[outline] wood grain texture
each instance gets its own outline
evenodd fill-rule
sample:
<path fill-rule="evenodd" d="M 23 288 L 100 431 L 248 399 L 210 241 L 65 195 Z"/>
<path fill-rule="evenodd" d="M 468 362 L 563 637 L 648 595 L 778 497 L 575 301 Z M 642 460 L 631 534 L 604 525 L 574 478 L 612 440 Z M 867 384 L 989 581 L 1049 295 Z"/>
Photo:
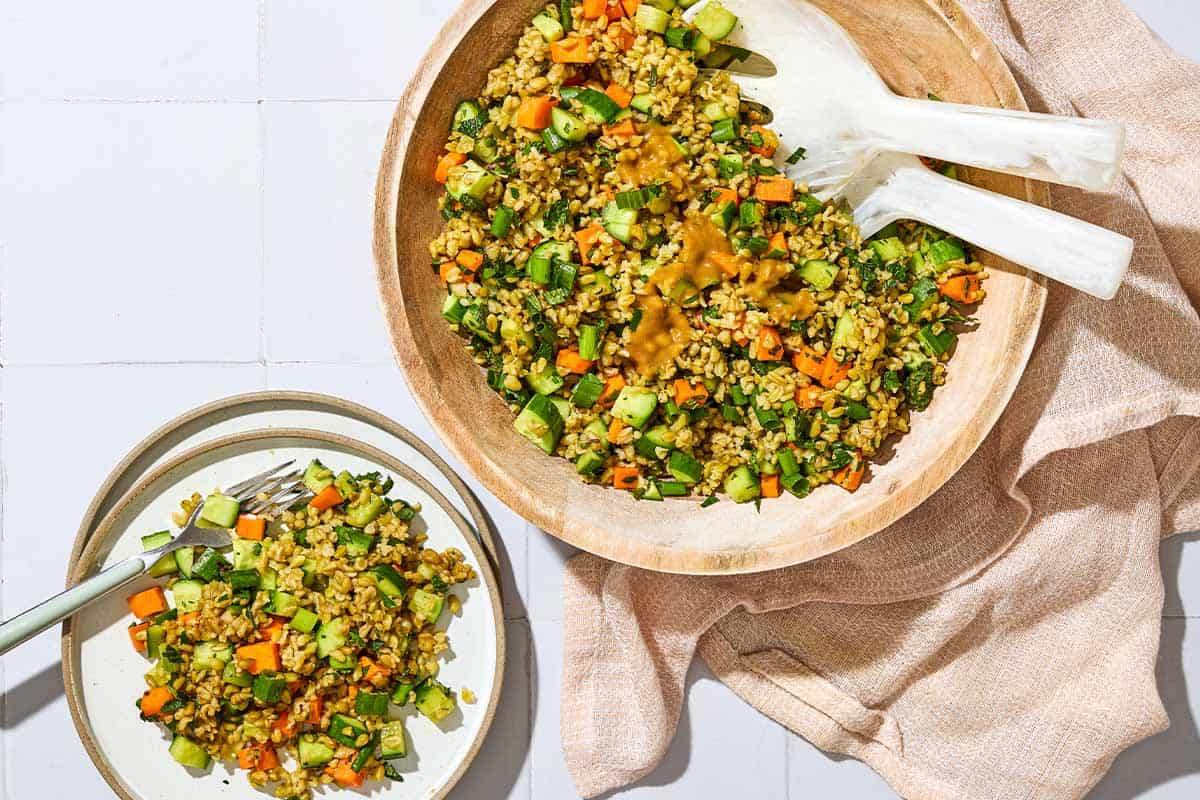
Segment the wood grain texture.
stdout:
<path fill-rule="evenodd" d="M 581 483 L 569 461 L 545 456 L 512 430 L 512 415 L 439 315 L 443 290 L 429 266 L 428 243 L 442 223 L 435 204 L 442 188 L 431 179 L 432 167 L 443 146 L 455 103 L 477 94 L 489 69 L 508 55 L 536 5 L 528 0 L 466 0 L 437 37 L 398 105 L 382 154 L 376 193 L 374 249 L 383 308 L 398 361 L 420 406 L 449 447 L 497 497 L 543 530 L 575 546 L 620 562 L 662 571 L 705 574 L 763 571 L 814 559 L 867 538 L 915 508 L 959 469 L 989 432 L 1015 389 L 1035 340 L 1045 299 L 1044 282 L 1020 268 L 985 254 L 992 275 L 976 332 L 962 336 L 946 382 L 927 411 L 914 415 L 911 433 L 888 446 L 859 491 L 852 496 L 829 484 L 802 500 L 789 496 L 762 504 L 761 512 L 725 501 L 701 510 L 697 501 L 636 502 L 629 493 Z M 1013 77 L 994 46 L 952 0 L 817 0 L 860 44 L 887 83 L 899 93 L 920 98 L 931 91 L 948 101 L 1021 109 L 1027 108 Z M 960 174 L 975 185 L 1049 206 L 1047 187 L 1021 178 L 965 169 Z"/>
<path fill-rule="evenodd" d="M 188 463 L 219 457 L 221 453 L 263 440 L 319 441 L 357 454 L 420 487 L 456 522 L 481 580 L 488 586 L 496 645 L 492 689 L 486 700 L 484 719 L 464 758 L 434 795 L 433 800 L 446 797 L 476 757 L 494 720 L 502 689 L 506 654 L 506 638 L 498 576 L 495 570 L 495 546 L 487 526 L 481 527 L 478 541 L 471 526 L 443 494 L 411 467 L 377 448 L 342 435 L 297 428 L 269 428 L 232 434 L 192 447 L 149 470 L 97 520 L 95 516 L 86 517 L 75 543 L 80 552 L 71 565 L 67 586 L 76 584 L 96 573 L 122 531 L 117 526 L 124 512 L 161 478 Z M 265 403 L 326 404 L 332 397 L 294 392 L 262 392 L 225 399 L 196 409 L 166 424 L 133 449 L 109 477 L 90 507 L 89 515 L 98 515 L 114 486 L 120 485 L 124 471 L 138 463 L 139 455 L 150 452 L 173 433 L 214 414 L 238 413 L 239 409 Z M 137 800 L 137 796 L 111 765 L 94 738 L 83 694 L 80 649 L 72 617 L 64 622 L 61 644 L 64 689 L 72 720 L 87 754 L 110 788 L 123 800 Z M 388 421 L 387 430 L 424 453 L 429 447 L 406 429 Z M 329 404 L 353 416 L 378 417 L 373 411 L 342 400 Z M 473 516 L 477 510 L 476 525 L 487 518 L 468 491 L 463 495 Z M 458 489 L 458 477 L 433 453 L 433 459 Z"/>

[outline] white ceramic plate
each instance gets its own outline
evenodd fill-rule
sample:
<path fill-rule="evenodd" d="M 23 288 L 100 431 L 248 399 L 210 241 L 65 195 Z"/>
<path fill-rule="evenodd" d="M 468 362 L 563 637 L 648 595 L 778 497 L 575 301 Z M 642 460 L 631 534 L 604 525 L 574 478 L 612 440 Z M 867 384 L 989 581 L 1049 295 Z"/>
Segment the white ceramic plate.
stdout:
<path fill-rule="evenodd" d="M 404 716 L 410 737 L 410 756 L 392 763 L 405 775 L 404 783 L 368 783 L 363 789 L 378 798 L 441 798 L 451 789 L 477 751 L 490 724 L 499 695 L 504 653 L 499 594 L 491 567 L 467 523 L 435 487 L 393 457 L 353 439 L 311 431 L 278 429 L 242 433 L 210 442 L 176 456 L 155 469 L 108 514 L 89 543 L 73 573 L 74 580 L 139 551 L 141 535 L 172 526 L 169 519 L 183 497 L 233 483 L 291 458 L 303 463 L 314 457 L 355 473 L 377 470 L 393 475 L 397 483 L 391 494 L 422 505 L 415 526 L 426 528 L 431 548 L 458 547 L 480 577 L 454 590 L 464 602 L 461 617 L 443 616 L 451 641 L 439 678 L 453 689 L 469 688 L 478 698 L 475 704 L 459 703 L 460 711 L 439 727 L 409 710 Z M 128 589 L 83 610 L 71 620 L 64 665 L 65 679 L 77 688 L 77 713 L 85 747 L 114 790 L 128 800 L 263 799 L 234 765 L 216 763 L 202 774 L 182 768 L 167 754 L 168 734 L 159 726 L 141 721 L 133 704 L 146 688 L 142 676 L 152 665 L 131 648 L 126 630 L 131 620 L 123 597 L 155 582 L 145 577 Z"/>

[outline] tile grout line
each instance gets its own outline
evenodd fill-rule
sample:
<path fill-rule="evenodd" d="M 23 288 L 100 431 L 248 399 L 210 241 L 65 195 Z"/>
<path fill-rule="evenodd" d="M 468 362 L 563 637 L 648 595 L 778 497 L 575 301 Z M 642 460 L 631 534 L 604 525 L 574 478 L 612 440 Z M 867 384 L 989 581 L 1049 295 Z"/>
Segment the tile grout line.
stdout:
<path fill-rule="evenodd" d="M 360 97 L 350 98 L 328 97 L 260 97 L 254 98 L 142 98 L 132 97 L 126 98 L 114 97 L 110 98 L 36 97 L 1 99 L 0 103 L 16 106 L 23 105 L 181 105 L 210 105 L 291 104 L 395 104 L 399 97 Z"/>
<path fill-rule="evenodd" d="M 256 83 L 259 98 L 256 102 L 257 140 L 256 144 L 258 183 L 257 233 L 258 255 L 258 357 L 263 366 L 263 382 L 268 382 L 266 320 L 266 291 L 267 277 L 265 223 L 266 189 L 266 121 L 261 99 L 263 92 L 266 26 L 266 0 L 256 0 Z"/>
<path fill-rule="evenodd" d="M 7 692 L 5 661 L 0 658 L 0 777 L 0 789 L 6 798 L 11 796 L 8 784 L 12 771 L 7 769 Z M 0 376 L 0 565 L 4 564 L 4 513 L 7 485 L 7 469 L 4 457 L 4 449 L 6 425 L 4 383 Z M 0 566 L 0 620 L 5 619 L 3 602 L 4 574 Z M 0 246 L 0 276 L 3 272 L 3 252 Z"/>

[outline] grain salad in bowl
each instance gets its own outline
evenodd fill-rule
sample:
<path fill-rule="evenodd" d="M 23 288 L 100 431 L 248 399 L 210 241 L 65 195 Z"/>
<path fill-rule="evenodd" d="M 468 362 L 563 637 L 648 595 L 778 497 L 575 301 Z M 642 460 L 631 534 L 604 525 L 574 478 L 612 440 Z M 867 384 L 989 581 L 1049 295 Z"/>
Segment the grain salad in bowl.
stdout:
<path fill-rule="evenodd" d="M 714 2 L 687 24 L 674 0 L 549 3 L 532 18 L 511 55 L 490 72 L 478 97 L 460 103 L 432 178 L 445 184 L 443 227 L 428 249 L 446 292 L 442 311 L 513 412 L 515 429 L 547 453 L 571 460 L 582 479 L 632 491 L 641 499 L 725 494 L 737 503 L 808 492 L 829 481 L 854 492 L 889 437 L 908 431 L 910 414 L 928 407 L 973 304 L 982 301 L 984 272 L 964 244 L 920 223 L 898 222 L 864 242 L 844 206 L 819 201 L 781 172 L 805 153 L 780 153 L 765 110 L 743 102 L 733 73 L 722 68 L 747 60 L 747 52 L 722 43 L 737 19 Z"/>
<path fill-rule="evenodd" d="M 250 783 L 283 798 L 307 798 L 322 785 L 359 788 L 367 781 L 404 780 L 392 762 L 408 755 L 409 744 L 401 714 L 410 707 L 436 724 L 456 713 L 458 700 L 473 700 L 466 686 L 456 691 L 438 681 L 440 662 L 450 648 L 443 620 L 461 613 L 461 599 L 449 589 L 477 577 L 458 549 L 426 549 L 427 534 L 409 528 L 421 508 L 388 496 L 393 481 L 376 472 L 354 476 L 312 460 L 303 477 L 313 499 L 297 507 L 263 516 L 238 514 L 237 501 L 215 492 L 206 499 L 200 518 L 217 527 L 234 527 L 231 552 L 185 546 L 163 557 L 150 571 L 167 582 L 129 596 L 128 605 L 137 620 L 128 630 L 134 648 L 153 662 L 136 709 L 145 721 L 165 727 L 171 737 L 169 755 L 186 767 L 205 770 L 214 759 L 234 761 L 247 772 Z M 184 500 L 174 522 L 182 525 L 202 497 L 197 493 Z M 158 548 L 172 537 L 168 530 L 143 537 L 144 548 Z"/>

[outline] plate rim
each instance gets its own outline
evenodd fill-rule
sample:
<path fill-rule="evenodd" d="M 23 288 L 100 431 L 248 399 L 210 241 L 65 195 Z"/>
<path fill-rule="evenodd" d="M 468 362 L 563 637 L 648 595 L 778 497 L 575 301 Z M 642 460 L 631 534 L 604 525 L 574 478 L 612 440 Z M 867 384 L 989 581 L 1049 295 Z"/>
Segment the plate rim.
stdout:
<path fill-rule="evenodd" d="M 434 500 L 455 522 L 475 559 L 480 576 L 489 589 L 496 646 L 491 690 L 482 722 L 465 755 L 431 796 L 432 800 L 440 800 L 449 794 L 476 758 L 494 722 L 503 686 L 507 648 L 499 581 L 487 549 L 474 535 L 467 521 L 446 497 L 423 476 L 383 450 L 349 436 L 306 428 L 281 427 L 253 429 L 216 438 L 189 448 L 153 466 L 121 497 L 95 526 L 82 551 L 69 567 L 68 584 L 72 586 L 93 571 L 96 552 L 121 514 L 153 484 L 169 472 L 194 459 L 220 449 L 262 440 L 287 438 L 316 441 L 356 451 L 365 458 L 399 473 L 406 472 L 405 478 L 414 482 Z M 64 681 L 64 693 L 76 732 L 90 759 L 110 788 L 123 800 L 140 800 L 127 787 L 100 750 L 89 725 L 83 708 L 82 671 L 74 655 L 74 614 L 64 621 L 61 642 L 61 669 Z"/>
<path fill-rule="evenodd" d="M 785 542 L 751 551 L 724 551 L 696 547 L 686 548 L 615 538 L 604 528 L 574 519 L 567 525 L 568 513 L 551 509 L 533 498 L 487 455 L 476 452 L 440 402 L 439 388 L 427 370 L 405 313 L 406 298 L 399 277 L 397 244 L 400 189 L 407 147 L 424 103 L 463 38 L 483 22 L 495 0 L 464 0 L 445 23 L 419 62 L 396 107 L 382 149 L 376 182 L 373 215 L 373 254 L 380 301 L 393 351 L 417 404 L 442 441 L 487 489 L 520 515 L 550 535 L 593 554 L 636 567 L 681 574 L 751 574 L 807 562 L 865 540 L 919 507 L 964 466 L 994 427 L 1020 383 L 1039 333 L 1047 299 L 1047 279 L 1017 266 L 1026 279 L 1015 322 L 1022 334 L 1015 336 L 1013 352 L 1018 366 L 997 380 L 988 398 L 981 401 L 974 420 L 920 478 L 896 491 L 868 514 L 829 530 L 841 532 L 833 545 L 815 551 L 811 542 Z M 971 54 L 975 65 L 994 90 L 998 107 L 1028 110 L 1028 104 L 1012 72 L 995 44 L 955 0 L 915 0 L 933 11 Z M 1024 196 L 1028 201 L 1051 208 L 1049 188 L 1045 183 L 1024 179 Z"/>

